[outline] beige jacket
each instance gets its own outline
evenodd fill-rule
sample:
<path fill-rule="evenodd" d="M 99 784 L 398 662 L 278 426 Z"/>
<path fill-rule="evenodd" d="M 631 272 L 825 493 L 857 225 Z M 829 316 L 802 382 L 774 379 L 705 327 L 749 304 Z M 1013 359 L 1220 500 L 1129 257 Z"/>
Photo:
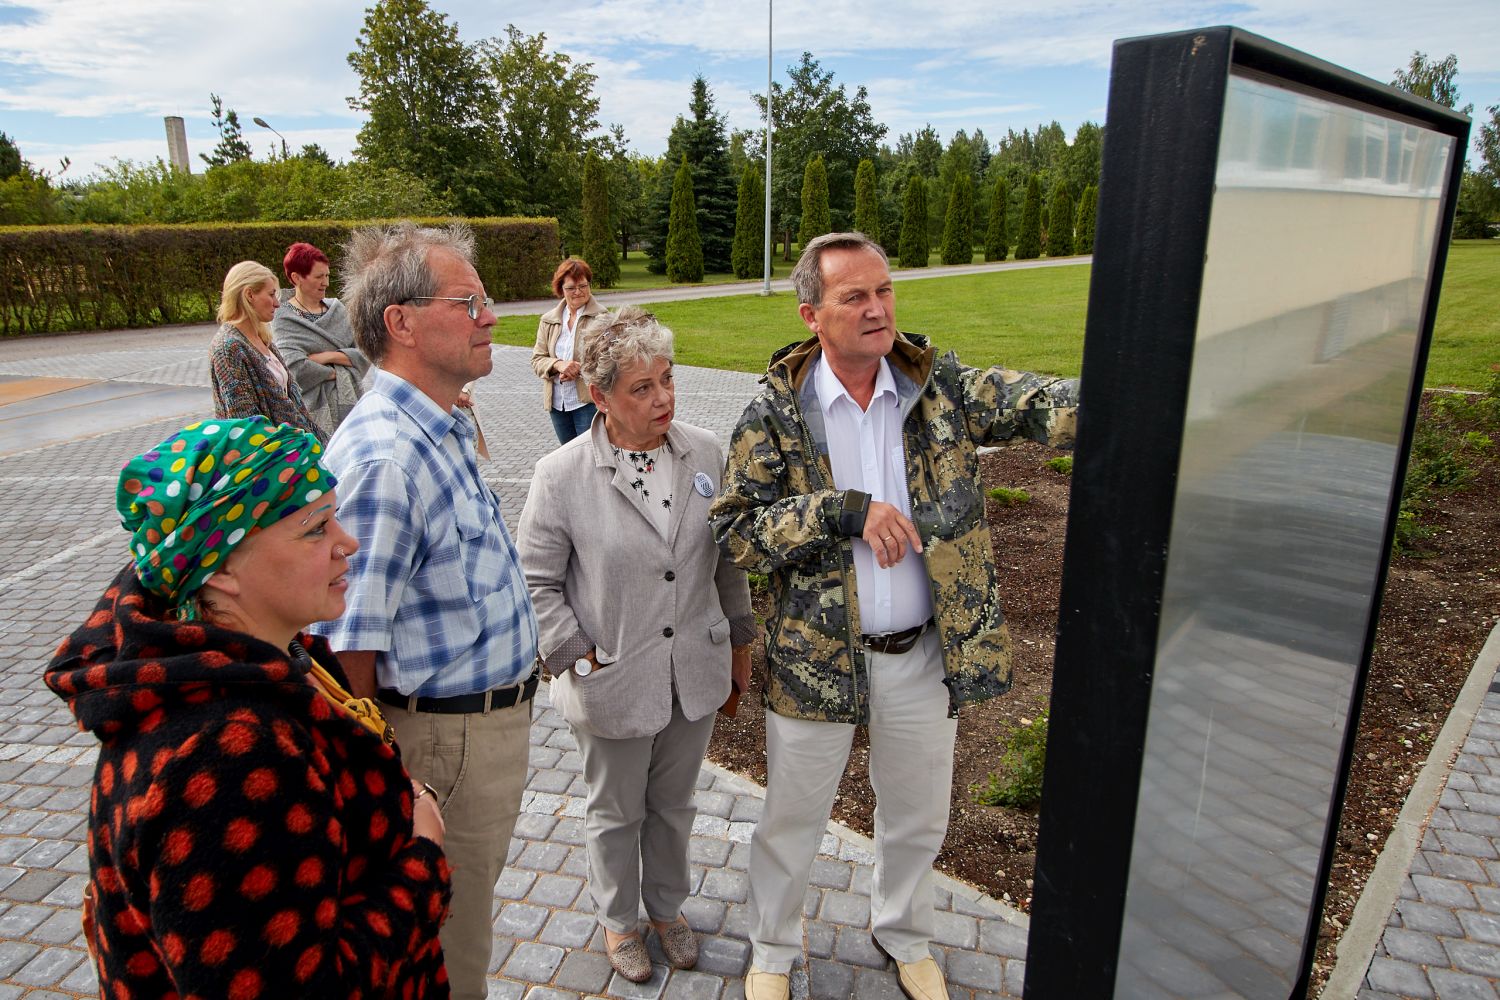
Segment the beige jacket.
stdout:
<path fill-rule="evenodd" d="M 667 539 L 655 528 L 630 482 L 633 470 L 613 457 L 602 416 L 596 417 L 591 429 L 538 461 L 517 534 L 518 547 L 541 632 L 541 652 L 552 676 L 552 702 L 569 723 L 604 739 L 634 738 L 660 732 L 671 719 L 674 687 L 685 716 L 693 721 L 717 710 L 730 690 L 731 644 L 748 644 L 756 634 L 746 574 L 719 553 L 707 518 L 724 466 L 723 453 L 713 433 L 676 421 L 667 433 L 673 456 L 672 504 Z M 571 665 L 592 647 L 601 666 L 585 678 L 576 677 Z"/>
<path fill-rule="evenodd" d="M 544 382 L 543 403 L 545 410 L 552 410 L 555 379 L 552 366 L 559 360 L 555 355 L 556 345 L 562 329 L 562 319 L 565 303 L 560 301 L 557 305 L 541 316 L 533 352 L 532 363 L 533 371 Z M 591 295 L 581 312 L 574 339 L 573 360 L 581 359 L 583 338 L 590 328 L 604 325 L 609 312 Z M 580 399 L 586 403 L 590 401 L 585 387 L 580 381 L 579 388 Z"/>

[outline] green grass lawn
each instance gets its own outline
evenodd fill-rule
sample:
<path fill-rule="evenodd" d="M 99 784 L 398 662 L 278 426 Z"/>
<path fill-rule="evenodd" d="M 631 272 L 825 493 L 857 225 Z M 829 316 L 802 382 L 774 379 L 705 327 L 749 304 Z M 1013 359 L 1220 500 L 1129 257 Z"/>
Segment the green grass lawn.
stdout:
<path fill-rule="evenodd" d="M 896 287 L 898 327 L 931 336 L 940 348 L 955 350 L 966 363 L 978 366 L 998 364 L 1031 371 L 1071 376 L 1079 374 L 1091 266 L 1082 265 L 899 282 Z M 1489 365 L 1500 362 L 1500 240 L 1454 242 L 1451 246 L 1425 384 L 1478 389 L 1485 383 Z M 809 336 L 796 314 L 795 298 L 788 292 L 766 298 L 756 295 L 658 304 L 650 307 L 676 334 L 677 361 L 691 365 L 760 373 L 774 349 Z M 502 317 L 495 327 L 496 342 L 529 346 L 534 342 L 537 317 Z"/>
<path fill-rule="evenodd" d="M 1426 387 L 1447 386 L 1476 390 L 1485 387 L 1489 366 L 1500 362 L 1500 240 L 1454 240 L 1450 246 L 1432 344 L 1424 381 Z"/>

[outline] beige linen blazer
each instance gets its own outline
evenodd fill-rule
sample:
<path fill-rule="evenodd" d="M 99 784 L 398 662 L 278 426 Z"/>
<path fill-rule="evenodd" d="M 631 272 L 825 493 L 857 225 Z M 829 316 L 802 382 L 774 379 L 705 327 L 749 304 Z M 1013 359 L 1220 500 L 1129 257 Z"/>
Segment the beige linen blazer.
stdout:
<path fill-rule="evenodd" d="M 629 482 L 634 470 L 612 456 L 602 413 L 589 430 L 538 461 L 519 524 L 517 543 L 541 632 L 541 650 L 552 676 L 552 701 L 569 723 L 604 739 L 634 738 L 661 732 L 671 719 L 674 686 L 685 717 L 693 721 L 715 711 L 729 694 L 731 665 L 730 618 L 747 619 L 751 613 L 747 575 L 722 556 L 709 528 L 708 509 L 717 492 L 725 461 L 716 436 L 706 430 L 674 421 L 667 434 L 673 455 L 672 507 L 666 539 L 654 526 Z M 573 658 L 594 647 L 601 668 L 581 679 L 572 672 Z"/>
<path fill-rule="evenodd" d="M 551 368 L 558 359 L 554 356 L 562 328 L 562 318 L 565 302 L 561 302 L 541 316 L 531 361 L 534 373 L 544 382 L 543 403 L 545 410 L 552 410 L 555 378 Z M 580 317 L 575 330 L 573 361 L 582 359 L 582 338 L 592 330 L 602 329 L 606 325 L 609 313 L 591 294 L 587 303 L 580 312 Z M 580 399 L 585 403 L 591 402 L 585 383 L 580 379 L 578 384 Z"/>

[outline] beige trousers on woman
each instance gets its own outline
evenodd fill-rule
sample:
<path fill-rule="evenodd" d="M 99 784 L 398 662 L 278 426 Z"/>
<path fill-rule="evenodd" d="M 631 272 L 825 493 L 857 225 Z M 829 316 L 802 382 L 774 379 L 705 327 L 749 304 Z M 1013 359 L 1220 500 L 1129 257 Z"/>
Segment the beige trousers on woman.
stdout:
<path fill-rule="evenodd" d="M 634 739 L 606 739 L 574 730 L 588 787 L 585 824 L 590 888 L 599 924 L 612 932 L 629 933 L 637 929 L 642 902 L 651 921 L 675 921 L 690 889 L 688 847 L 696 812 L 692 796 L 713 728 L 714 712 L 694 722 L 685 718 L 674 697 L 672 718 L 663 731 Z"/>

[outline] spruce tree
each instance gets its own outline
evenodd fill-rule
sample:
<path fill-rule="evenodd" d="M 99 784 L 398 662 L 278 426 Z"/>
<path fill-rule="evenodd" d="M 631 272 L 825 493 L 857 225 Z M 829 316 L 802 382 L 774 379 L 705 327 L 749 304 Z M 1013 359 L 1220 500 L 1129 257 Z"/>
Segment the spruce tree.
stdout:
<path fill-rule="evenodd" d="M 684 154 L 674 177 L 666 249 L 666 274 L 671 282 L 701 282 L 704 276 L 704 261 L 702 245 L 699 232 L 691 166 Z"/>
<path fill-rule="evenodd" d="M 971 263 L 972 258 L 973 236 L 973 195 L 971 177 L 965 170 L 956 174 L 949 197 L 945 221 L 941 258 L 943 263 L 950 265 Z"/>
<path fill-rule="evenodd" d="M 739 185 L 735 232 L 731 258 L 732 272 L 737 278 L 763 277 L 764 268 L 764 190 L 756 164 L 747 162 L 742 173 Z"/>
<path fill-rule="evenodd" d="M 907 180 L 903 206 L 903 215 L 899 253 L 900 264 L 904 268 L 928 266 L 929 250 L 925 181 L 920 174 L 914 173 Z"/>
<path fill-rule="evenodd" d="M 801 199 L 802 203 L 801 224 L 798 235 L 799 244 L 804 247 L 814 238 L 832 231 L 829 203 L 827 171 L 822 155 L 814 155 L 805 167 Z"/>
<path fill-rule="evenodd" d="M 1035 259 L 1041 257 L 1041 197 L 1039 176 L 1032 174 L 1028 183 L 1023 206 L 1020 230 L 1018 238 L 1015 256 L 1017 260 Z"/>
<path fill-rule="evenodd" d="M 1073 226 L 1075 219 L 1074 205 L 1070 189 L 1064 180 L 1055 184 L 1051 194 L 1049 220 L 1047 238 L 1047 256 L 1052 257 L 1068 256 L 1073 254 Z"/>
<path fill-rule="evenodd" d="M 616 252 L 614 237 L 610 224 L 610 204 L 607 169 L 597 154 L 591 150 L 585 157 L 583 175 L 582 233 L 582 255 L 590 265 L 593 275 L 593 283 L 602 288 L 612 288 L 619 280 L 620 267 Z"/>
<path fill-rule="evenodd" d="M 997 174 L 993 188 L 986 231 L 984 259 L 988 261 L 1002 261 L 1006 259 L 1009 249 L 1008 244 L 1006 211 L 1008 192 L 1004 176 Z"/>
<path fill-rule="evenodd" d="M 1097 207 L 1097 187 L 1091 183 L 1085 189 L 1078 206 L 1075 242 L 1075 252 L 1082 254 L 1093 254 Z"/>
<path fill-rule="evenodd" d="M 860 161 L 856 174 L 854 228 L 878 243 L 882 241 L 879 200 L 876 187 L 876 176 L 874 163 L 869 158 Z"/>
<path fill-rule="evenodd" d="M 723 116 L 717 111 L 706 80 L 700 76 L 693 81 L 688 116 L 678 116 L 669 136 L 664 162 L 669 167 L 661 171 L 647 211 L 646 246 L 651 273 L 664 273 L 670 214 L 676 164 L 686 155 L 691 167 L 705 268 L 717 274 L 730 271 L 736 211 L 736 180 L 730 167 L 727 129 Z"/>

